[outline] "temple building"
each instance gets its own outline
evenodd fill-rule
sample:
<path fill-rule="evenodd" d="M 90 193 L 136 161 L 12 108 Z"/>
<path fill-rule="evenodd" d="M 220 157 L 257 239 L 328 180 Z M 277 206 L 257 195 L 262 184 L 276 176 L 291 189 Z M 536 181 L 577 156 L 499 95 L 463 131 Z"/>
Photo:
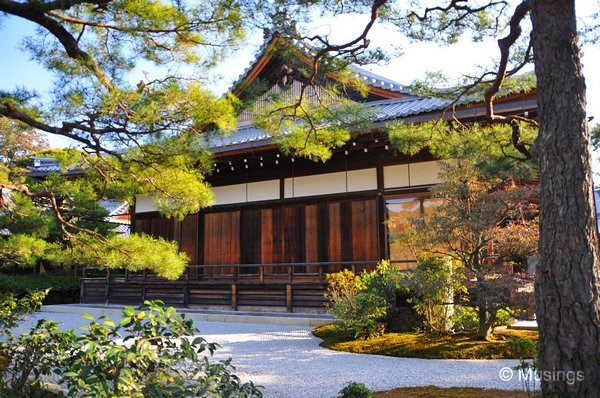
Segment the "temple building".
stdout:
<path fill-rule="evenodd" d="M 463 101 L 448 112 L 451 100 L 413 95 L 399 83 L 354 66 L 351 71 L 366 85 L 366 97 L 349 91 L 349 96 L 370 111 L 370 128 L 355 132 L 345 146 L 335 149 L 328 162 L 316 162 L 300 157 L 285 156 L 270 135 L 252 125 L 253 111 L 268 103 L 273 94 L 298 96 L 305 74 L 296 73 L 293 65 L 311 60 L 299 49 L 296 58 L 292 62 L 288 51 L 284 57 L 274 50 L 284 40 L 276 35 L 265 42 L 258 55 L 231 90 L 243 100 L 247 88 L 259 81 L 264 88 L 251 107 L 239 115 L 237 132 L 213 138 L 207 143 L 214 154 L 214 172 L 206 179 L 214 188 L 215 204 L 180 221 L 161 217 L 153 203 L 152 195 L 137 196 L 132 219 L 132 230 L 177 241 L 191 259 L 189 270 L 178 282 L 161 281 L 149 275 L 108 275 L 104 278 L 84 278 L 81 297 L 84 302 L 136 303 L 147 298 L 161 298 L 170 304 L 192 307 L 228 309 L 258 309 L 299 311 L 318 311 L 323 309 L 323 293 L 326 287 L 325 274 L 347 268 L 357 271 L 370 268 L 382 259 L 389 259 L 399 267 L 410 268 L 414 258 L 390 241 L 387 221 L 391 217 L 417 217 L 435 209 L 436 200 L 429 198 L 429 189 L 439 181 L 440 161 L 425 151 L 413 156 L 401 155 L 394 150 L 382 128 L 391 121 L 419 123 L 452 117 L 466 123 L 484 120 L 486 110 L 483 103 Z M 495 103 L 495 113 L 505 115 L 534 115 L 537 111 L 536 91 L 507 95 Z M 329 73 L 325 78 L 334 81 L 337 75 Z"/>

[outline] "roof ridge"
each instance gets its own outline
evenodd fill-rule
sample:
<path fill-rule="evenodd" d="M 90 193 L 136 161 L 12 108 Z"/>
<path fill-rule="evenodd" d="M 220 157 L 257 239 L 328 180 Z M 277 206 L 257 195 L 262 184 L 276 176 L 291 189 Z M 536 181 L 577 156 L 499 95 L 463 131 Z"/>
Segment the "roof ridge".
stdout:
<path fill-rule="evenodd" d="M 253 57 L 246 68 L 241 72 L 228 88 L 227 92 L 233 92 L 238 85 L 242 82 L 247 75 L 256 65 L 259 60 L 264 54 L 265 50 L 275 41 L 282 38 L 300 52 L 309 53 L 318 50 L 304 41 L 294 38 L 284 37 L 279 31 L 275 30 L 269 36 L 265 36 L 263 42 L 256 50 Z M 406 89 L 405 85 L 397 81 L 370 71 L 356 64 L 348 64 L 349 68 L 359 77 L 363 78 L 369 85 L 391 91 L 406 94 L 412 95 L 411 91 Z"/>

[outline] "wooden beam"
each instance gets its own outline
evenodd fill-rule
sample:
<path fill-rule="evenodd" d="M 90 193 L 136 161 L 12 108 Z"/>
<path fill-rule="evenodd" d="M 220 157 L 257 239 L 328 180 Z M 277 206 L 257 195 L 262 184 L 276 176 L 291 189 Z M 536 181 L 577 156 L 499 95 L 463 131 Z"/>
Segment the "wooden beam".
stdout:
<path fill-rule="evenodd" d="M 290 283 L 286 284 L 286 306 L 287 312 L 293 312 L 293 292 L 292 285 L 293 284 Z"/>

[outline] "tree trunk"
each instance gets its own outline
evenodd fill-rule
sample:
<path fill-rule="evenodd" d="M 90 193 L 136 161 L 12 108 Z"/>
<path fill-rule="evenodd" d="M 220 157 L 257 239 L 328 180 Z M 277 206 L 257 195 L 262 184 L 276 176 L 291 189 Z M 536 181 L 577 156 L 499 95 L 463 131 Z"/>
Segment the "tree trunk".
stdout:
<path fill-rule="evenodd" d="M 479 305 L 478 310 L 479 323 L 478 330 L 476 334 L 475 339 L 480 340 L 487 340 L 489 337 L 491 328 L 488 325 L 487 317 L 487 313 L 486 308 Z"/>
<path fill-rule="evenodd" d="M 545 396 L 600 397 L 600 324 L 598 234 L 596 225 L 591 167 L 590 138 L 585 109 L 585 89 L 576 30 L 575 6 L 573 0 L 529 0 L 533 32 L 532 36 L 538 89 L 540 132 L 534 150 L 540 173 L 541 191 L 539 258 L 536 270 L 536 293 L 537 317 L 540 331 L 539 360 L 541 384 Z"/>

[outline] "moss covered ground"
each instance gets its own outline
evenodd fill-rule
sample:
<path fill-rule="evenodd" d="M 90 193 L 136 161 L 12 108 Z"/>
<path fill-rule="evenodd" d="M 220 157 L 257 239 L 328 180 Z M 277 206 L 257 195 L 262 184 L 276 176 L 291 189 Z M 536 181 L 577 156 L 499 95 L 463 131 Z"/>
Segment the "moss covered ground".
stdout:
<path fill-rule="evenodd" d="M 509 348 L 508 342 L 510 338 L 516 338 L 538 340 L 538 331 L 527 331 L 498 328 L 488 341 L 474 340 L 474 333 L 459 333 L 447 335 L 432 335 L 421 332 L 392 333 L 366 340 L 353 340 L 336 324 L 329 324 L 317 328 L 312 332 L 315 336 L 323 339 L 321 346 L 331 349 L 355 353 L 385 355 L 389 356 L 431 359 L 509 359 L 518 357 Z"/>
<path fill-rule="evenodd" d="M 524 398 L 528 395 L 523 391 L 512 391 L 496 390 L 473 388 L 443 388 L 429 386 L 425 387 L 411 387 L 394 389 L 389 391 L 374 393 L 375 398 L 484 398 Z M 535 398 L 540 395 L 534 395 Z"/>

